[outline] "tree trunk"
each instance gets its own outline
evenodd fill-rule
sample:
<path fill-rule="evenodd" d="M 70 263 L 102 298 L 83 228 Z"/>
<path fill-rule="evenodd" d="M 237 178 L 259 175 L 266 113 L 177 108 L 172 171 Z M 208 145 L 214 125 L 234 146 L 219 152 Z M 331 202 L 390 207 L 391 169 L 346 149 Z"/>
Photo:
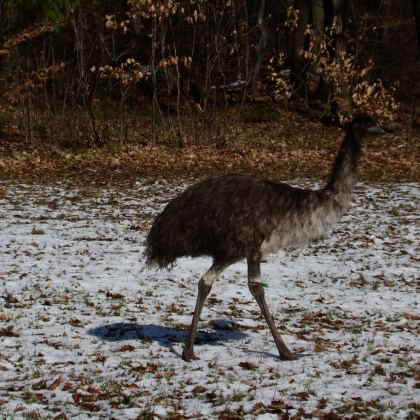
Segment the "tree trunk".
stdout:
<path fill-rule="evenodd" d="M 346 70 L 344 66 L 347 57 L 346 53 L 347 39 L 346 29 L 347 25 L 347 14 L 348 0 L 332 0 L 333 14 L 335 21 L 334 44 L 334 55 L 342 69 L 341 75 L 336 82 L 336 86 L 333 100 L 331 106 L 332 114 L 335 119 L 339 119 L 341 115 L 346 115 L 350 113 L 351 99 L 349 86 L 345 74 Z"/>
<path fill-rule="evenodd" d="M 245 80 L 248 82 L 250 79 L 251 70 L 250 67 L 250 44 L 248 22 L 249 20 L 248 15 L 247 0 L 243 0 L 243 7 L 240 9 L 243 10 L 242 21 L 241 23 L 244 25 L 244 32 L 245 30 L 244 39 L 244 55 L 245 75 Z"/>
<path fill-rule="evenodd" d="M 394 18 L 392 15 L 392 0 L 381 0 L 381 4 L 378 11 L 381 18 L 382 23 L 382 27 L 379 31 L 379 40 L 381 44 L 381 49 L 384 50 L 384 46 L 387 44 L 390 37 L 392 35 L 389 26 L 390 20 Z M 414 2 L 417 0 L 413 0 L 413 4 Z"/>
<path fill-rule="evenodd" d="M 75 45 L 77 61 L 78 79 L 78 86 L 77 90 L 81 95 L 84 107 L 87 111 L 90 118 L 95 145 L 100 144 L 100 137 L 97 128 L 96 114 L 94 108 L 94 99 L 91 91 L 89 88 L 89 83 L 86 68 L 87 60 L 85 56 L 84 36 L 85 36 L 83 28 L 88 27 L 82 19 L 84 18 L 82 8 L 73 5 L 71 1 L 68 0 L 69 9 L 75 38 Z M 75 16 L 77 12 L 79 16 Z"/>
<path fill-rule="evenodd" d="M 258 13 L 257 18 L 257 26 L 260 33 L 260 41 L 257 56 L 252 70 L 251 79 L 251 87 L 250 91 L 251 95 L 256 95 L 258 92 L 258 87 L 257 85 L 258 77 L 262 64 L 266 45 L 267 39 L 267 33 L 264 28 L 263 22 L 263 18 L 265 7 L 266 0 L 260 0 L 260 4 Z"/>
<path fill-rule="evenodd" d="M 294 91 L 301 90 L 301 88 L 305 86 L 306 82 L 306 63 L 303 54 L 305 47 L 306 31 L 309 23 L 311 4 L 311 0 L 295 0 L 295 4 L 294 8 L 299 11 L 297 26 L 294 30 L 293 35 L 293 41 L 291 53 L 291 74 Z"/>
<path fill-rule="evenodd" d="M 312 0 L 312 34 L 310 51 L 312 55 L 311 63 L 309 68 L 308 89 L 311 96 L 319 94 L 320 97 L 324 96 L 322 91 L 328 91 L 328 85 L 325 80 L 318 75 L 317 63 L 323 51 L 322 45 L 324 34 L 325 21 L 324 4 L 324 0 Z"/>
<path fill-rule="evenodd" d="M 321 50 L 321 46 L 323 38 L 324 32 L 324 21 L 325 17 L 324 10 L 324 0 L 312 0 L 312 26 L 313 30 L 312 39 L 313 45 L 312 49 L 312 53 L 318 56 Z"/>
<path fill-rule="evenodd" d="M 417 39 L 420 49 L 420 0 L 412 0 L 413 9 L 413 13 L 415 18 L 416 29 Z"/>

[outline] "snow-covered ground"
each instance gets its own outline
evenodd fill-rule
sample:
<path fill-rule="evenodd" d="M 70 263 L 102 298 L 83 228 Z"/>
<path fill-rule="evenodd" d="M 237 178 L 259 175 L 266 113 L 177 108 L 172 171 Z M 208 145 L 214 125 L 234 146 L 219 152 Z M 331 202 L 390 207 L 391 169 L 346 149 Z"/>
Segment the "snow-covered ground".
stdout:
<path fill-rule="evenodd" d="M 280 361 L 272 338 L 246 285 L 246 262 L 240 262 L 227 269 L 214 286 L 203 312 L 196 352 L 202 360 L 186 364 L 180 356 L 194 307 L 198 280 L 211 264 L 210 259 L 180 259 L 171 270 L 149 270 L 144 267 L 144 240 L 153 219 L 169 200 L 188 184 L 173 186 L 165 182 L 148 179 L 134 188 L 75 187 L 68 183 L 49 185 L 18 185 L 8 182 L 0 183 L 0 418 L 150 419 L 155 418 L 251 419 L 304 418 L 420 418 L 420 193 L 418 184 L 358 185 L 350 211 L 323 240 L 305 247 L 269 256 L 261 268 L 268 303 L 284 340 L 291 350 L 312 354 L 293 362 Z M 310 182 L 300 181 L 294 185 L 314 187 Z"/>

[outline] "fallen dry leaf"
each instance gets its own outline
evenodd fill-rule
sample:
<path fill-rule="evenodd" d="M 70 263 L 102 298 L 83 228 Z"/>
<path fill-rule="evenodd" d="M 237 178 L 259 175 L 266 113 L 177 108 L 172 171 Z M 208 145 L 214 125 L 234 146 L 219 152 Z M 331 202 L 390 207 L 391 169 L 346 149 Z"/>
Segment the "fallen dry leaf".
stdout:
<path fill-rule="evenodd" d="M 0 316 L 0 320 L 3 321 L 10 321 L 14 319 L 14 317 L 12 313 L 8 312 L 6 313 L 1 313 Z"/>
<path fill-rule="evenodd" d="M 49 390 L 53 390 L 60 386 L 63 381 L 64 383 L 64 378 L 61 376 L 58 377 L 58 378 L 54 380 L 54 381 L 48 388 Z"/>

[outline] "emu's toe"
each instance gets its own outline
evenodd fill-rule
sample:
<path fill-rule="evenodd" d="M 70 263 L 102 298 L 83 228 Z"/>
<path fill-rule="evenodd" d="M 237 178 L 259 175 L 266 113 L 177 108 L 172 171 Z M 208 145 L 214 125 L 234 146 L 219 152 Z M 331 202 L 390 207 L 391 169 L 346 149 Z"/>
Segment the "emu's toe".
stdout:
<path fill-rule="evenodd" d="M 182 356 L 183 360 L 187 362 L 191 362 L 193 360 L 200 360 L 199 356 L 198 358 L 193 352 L 186 351 L 183 351 Z"/>
<path fill-rule="evenodd" d="M 280 356 L 281 360 L 283 360 L 290 361 L 299 359 L 306 356 L 311 356 L 311 354 L 295 353 L 288 353 L 290 354 Z"/>

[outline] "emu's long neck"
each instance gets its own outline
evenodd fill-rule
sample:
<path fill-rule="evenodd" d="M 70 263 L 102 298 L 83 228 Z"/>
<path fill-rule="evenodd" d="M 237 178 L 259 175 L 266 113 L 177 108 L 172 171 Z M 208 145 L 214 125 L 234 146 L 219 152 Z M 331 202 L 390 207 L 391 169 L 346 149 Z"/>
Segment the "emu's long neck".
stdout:
<path fill-rule="evenodd" d="M 343 212 L 346 211 L 350 203 L 351 195 L 357 180 L 357 165 L 361 150 L 361 144 L 359 136 L 350 129 L 347 133 L 343 141 L 333 164 L 330 180 L 326 186 L 326 190 L 330 190 L 334 195 L 337 204 L 343 207 Z"/>

